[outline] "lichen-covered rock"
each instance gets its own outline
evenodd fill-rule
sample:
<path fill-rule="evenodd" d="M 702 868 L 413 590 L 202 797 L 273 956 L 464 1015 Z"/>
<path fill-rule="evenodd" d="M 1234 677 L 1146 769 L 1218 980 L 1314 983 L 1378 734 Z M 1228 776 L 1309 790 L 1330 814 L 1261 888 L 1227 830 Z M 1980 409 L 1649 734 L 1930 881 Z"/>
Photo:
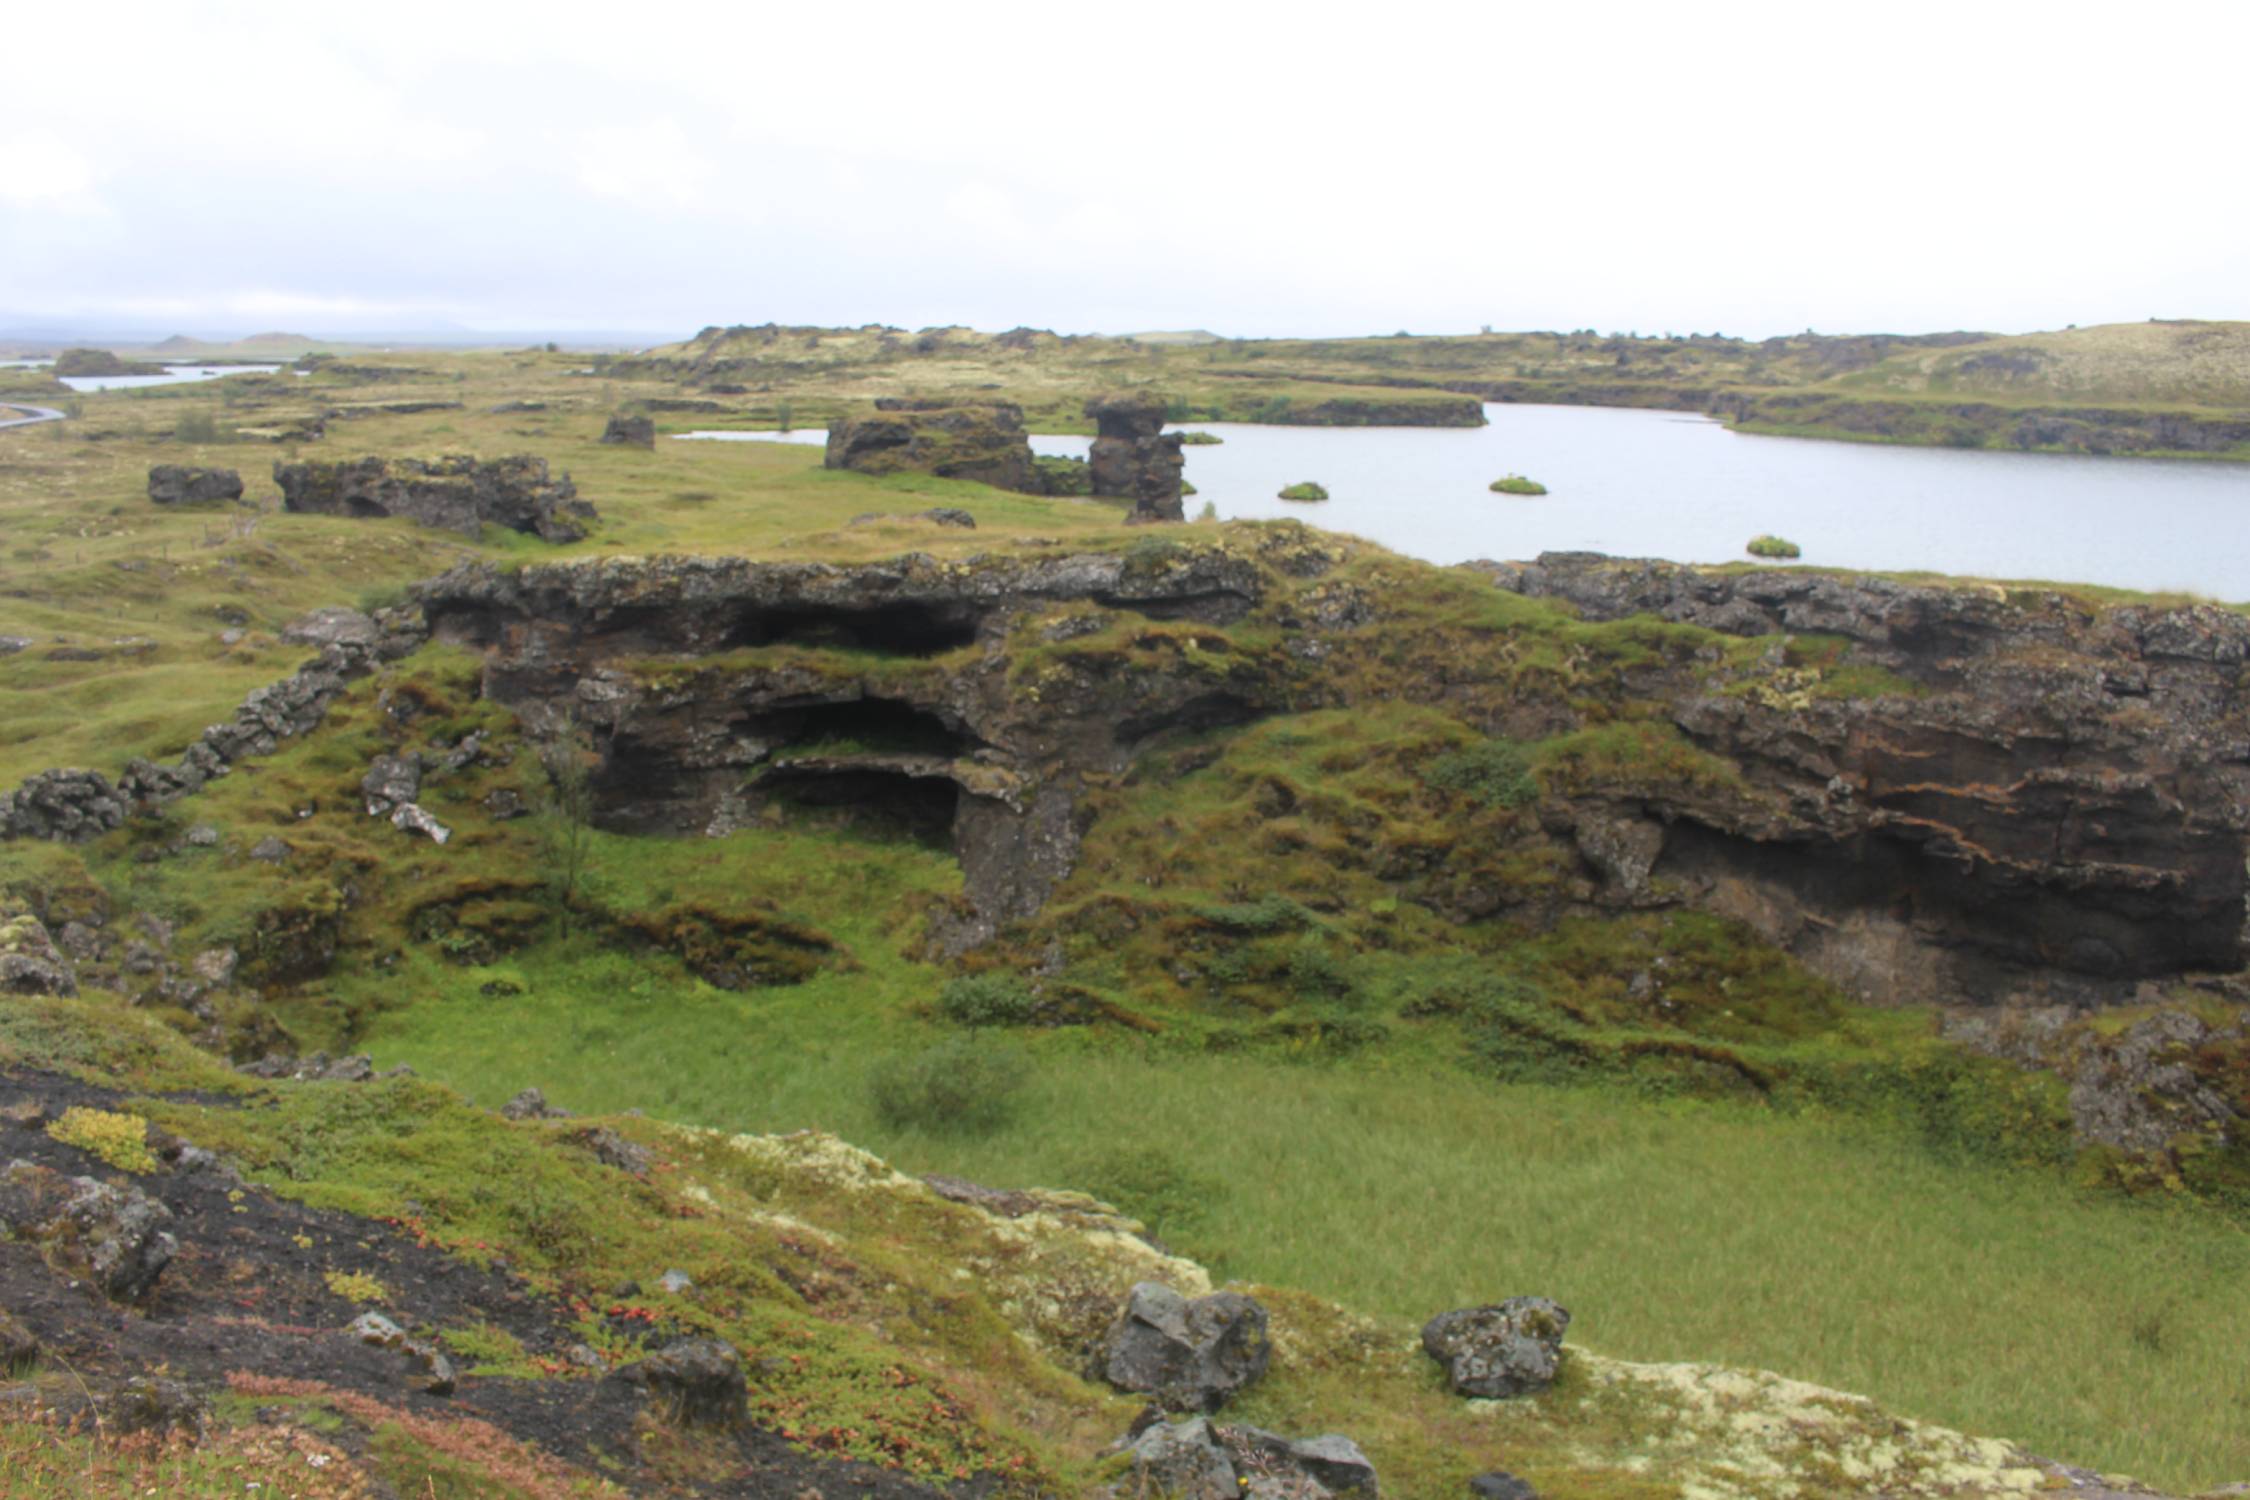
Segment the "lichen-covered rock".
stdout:
<path fill-rule="evenodd" d="M 1100 1373 L 1113 1387 L 1149 1396 L 1168 1410 L 1213 1412 L 1264 1374 L 1272 1354 L 1265 1309 L 1253 1299 L 1240 1293 L 1222 1292 L 1191 1300 L 1159 1282 L 1135 1284 L 1101 1351 Z"/>
<path fill-rule="evenodd" d="M 381 628 L 374 618 L 358 610 L 343 606 L 323 606 L 293 620 L 284 626 L 279 635 L 284 643 L 322 648 L 332 646 L 374 647 L 381 633 Z"/>
<path fill-rule="evenodd" d="M 1198 1417 L 1177 1423 L 1155 1422 L 1140 1432 L 1124 1450 L 1129 1458 L 1131 1479 L 1124 1493 L 1136 1495 L 1160 1495 L 1172 1500 L 1240 1500 L 1242 1489 L 1230 1455 L 1220 1441 L 1215 1428 L 1206 1418 Z"/>
<path fill-rule="evenodd" d="M 1132 500 L 1128 523 L 1183 521 L 1181 438 L 1161 432 L 1167 408 L 1164 398 L 1153 391 L 1135 390 L 1107 394 L 1088 401 L 1083 411 L 1098 424 L 1089 455 L 1092 494 Z"/>
<path fill-rule="evenodd" d="M 422 768 L 420 754 L 410 751 L 403 755 L 378 755 L 361 779 L 361 791 L 367 814 L 371 816 L 385 816 L 395 807 L 414 802 L 420 791 Z"/>
<path fill-rule="evenodd" d="M 1484 1399 L 1508 1398 L 1535 1392 L 1551 1384 L 1559 1371 L 1562 1343 L 1570 1321 L 1568 1310 L 1543 1297 L 1515 1297 L 1498 1304 L 1449 1311 L 1428 1321 L 1420 1337 L 1425 1352 L 1445 1367 L 1451 1387 L 1457 1394 Z"/>
<path fill-rule="evenodd" d="M 89 1177 L 68 1177 L 45 1167 L 18 1160 L 0 1172 L 0 1220 L 17 1233 L 41 1242 L 58 1265 L 94 1284 L 104 1295 L 123 1303 L 146 1298 L 178 1250 L 177 1239 L 166 1229 L 172 1218 L 169 1208 L 136 1186 L 108 1184 Z"/>
<path fill-rule="evenodd" d="M 580 540 L 596 513 L 591 505 L 578 499 L 569 475 L 552 479 L 545 459 L 525 454 L 484 461 L 468 455 L 448 455 L 432 460 L 365 458 L 356 461 L 276 463 L 273 472 L 288 511 L 357 517 L 403 516 L 420 524 L 476 536 L 486 524 L 533 534 L 556 544 Z"/>
<path fill-rule="evenodd" d="M 599 441 L 603 445 L 623 445 L 654 448 L 655 430 L 652 417 L 614 413 L 608 420 Z"/>
<path fill-rule="evenodd" d="M 1250 1479 L 1248 1493 L 1258 1495 L 1260 1479 L 1280 1482 L 1264 1492 L 1277 1500 L 1306 1493 L 1301 1488 L 1291 1489 L 1287 1481 L 1300 1477 L 1318 1486 L 1320 1494 L 1357 1496 L 1372 1500 L 1380 1493 L 1375 1467 L 1352 1439 L 1338 1434 L 1326 1434 L 1306 1439 L 1293 1439 L 1250 1426 L 1220 1428 L 1221 1438 L 1235 1459 L 1236 1470 Z"/>
<path fill-rule="evenodd" d="M 434 816 L 414 802 L 398 804 L 392 809 L 389 820 L 393 827 L 407 833 L 423 835 L 438 845 L 447 844 L 452 832 Z"/>
<path fill-rule="evenodd" d="M 227 468 L 157 465 L 148 471 L 147 490 L 150 501 L 159 505 L 195 504 L 239 500 L 245 490 L 239 471 Z"/>
<path fill-rule="evenodd" d="M 18 788 L 0 798 L 0 833 L 8 837 L 80 842 L 121 826 L 130 811 L 128 800 L 99 772 L 77 768 L 65 768 L 38 773 L 26 779 Z"/>
<path fill-rule="evenodd" d="M 716 1339 L 696 1338 L 673 1342 L 656 1354 L 618 1369 L 610 1378 L 643 1390 L 659 1405 L 666 1419 L 679 1426 L 733 1426 L 746 1416 L 747 1386 L 739 1355 L 730 1345 Z"/>
<path fill-rule="evenodd" d="M 873 414 L 838 419 L 828 430 L 824 467 L 876 474 L 915 472 L 979 482 L 1014 491 L 1036 492 L 1037 484 L 1032 452 L 1023 426 L 1021 408 L 1006 403 L 954 404 L 885 397 Z"/>
<path fill-rule="evenodd" d="M 79 992 L 74 969 L 38 917 L 27 911 L 9 912 L 0 908 L 0 994 L 36 996 L 73 996 Z"/>

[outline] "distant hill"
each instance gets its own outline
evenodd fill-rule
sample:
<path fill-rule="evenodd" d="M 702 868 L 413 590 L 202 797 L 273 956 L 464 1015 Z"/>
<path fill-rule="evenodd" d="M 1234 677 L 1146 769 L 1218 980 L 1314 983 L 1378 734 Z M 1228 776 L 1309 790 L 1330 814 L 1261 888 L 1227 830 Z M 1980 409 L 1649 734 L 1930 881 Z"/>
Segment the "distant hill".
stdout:
<path fill-rule="evenodd" d="M 1133 342 L 1145 344 L 1183 345 L 1196 345 L 1222 342 L 1221 336 L 1204 329 L 1176 331 L 1153 331 L 1129 333 L 1119 336 Z"/>
<path fill-rule="evenodd" d="M 2009 402 L 2079 402 L 2113 404 L 2180 404 L 2232 410 L 2250 409 L 2250 322 L 2153 320 L 2143 323 L 2101 325 L 2016 336 L 2001 336 L 1949 349 L 1904 351 L 1836 381 L 1840 387 L 1905 395 L 1972 397 Z"/>

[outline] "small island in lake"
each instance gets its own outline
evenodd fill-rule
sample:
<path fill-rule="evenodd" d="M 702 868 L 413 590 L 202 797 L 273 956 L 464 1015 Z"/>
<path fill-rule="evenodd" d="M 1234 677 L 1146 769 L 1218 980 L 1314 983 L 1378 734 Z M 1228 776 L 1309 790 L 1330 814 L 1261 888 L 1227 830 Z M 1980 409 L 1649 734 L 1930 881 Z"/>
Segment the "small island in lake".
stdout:
<path fill-rule="evenodd" d="M 1492 492 L 1529 497 L 1548 494 L 1547 486 L 1518 474 L 1511 473 L 1493 482 L 1489 487 Z"/>
<path fill-rule="evenodd" d="M 1330 498 L 1324 487 L 1317 483 L 1308 481 L 1289 485 L 1278 491 L 1278 498 L 1289 501 L 1310 502 L 1325 501 Z"/>

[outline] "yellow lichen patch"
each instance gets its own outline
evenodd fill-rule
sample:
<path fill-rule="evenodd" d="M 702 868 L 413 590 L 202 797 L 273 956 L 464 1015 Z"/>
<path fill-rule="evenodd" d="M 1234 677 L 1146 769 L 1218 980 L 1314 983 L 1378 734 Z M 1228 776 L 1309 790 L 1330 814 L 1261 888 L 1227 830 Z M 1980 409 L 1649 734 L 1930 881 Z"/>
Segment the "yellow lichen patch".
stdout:
<path fill-rule="evenodd" d="M 378 1279 L 367 1273 L 329 1271 L 324 1274 L 324 1280 L 332 1293 L 356 1305 L 387 1300 L 388 1291 Z"/>
<path fill-rule="evenodd" d="M 147 1121 L 140 1115 L 73 1106 L 46 1127 L 52 1139 L 85 1150 L 116 1169 L 137 1173 L 153 1172 L 158 1164 L 146 1144 Z"/>

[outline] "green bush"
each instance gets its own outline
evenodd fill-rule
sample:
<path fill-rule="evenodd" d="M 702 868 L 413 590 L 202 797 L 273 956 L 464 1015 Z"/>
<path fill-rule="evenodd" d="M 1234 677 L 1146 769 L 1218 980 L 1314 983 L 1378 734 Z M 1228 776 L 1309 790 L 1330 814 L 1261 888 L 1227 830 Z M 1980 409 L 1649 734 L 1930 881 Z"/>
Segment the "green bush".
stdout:
<path fill-rule="evenodd" d="M 940 1131 L 987 1132 L 1005 1123 L 1013 1113 L 1018 1097 L 1030 1076 L 1030 1063 L 1019 1050 L 974 1037 L 956 1037 L 915 1053 L 897 1054 L 880 1061 L 868 1075 L 869 1098 L 879 1120 L 888 1127 Z"/>
<path fill-rule="evenodd" d="M 1482 805 L 1516 808 L 1538 798 L 1540 785 L 1522 748 L 1510 741 L 1494 738 L 1436 758 L 1424 773 L 1424 780 L 1434 787 L 1469 797 Z"/>
<path fill-rule="evenodd" d="M 1752 538 L 1745 549 L 1752 555 L 1764 558 L 1793 559 L 1801 556 L 1801 549 L 1796 543 L 1768 533 Z"/>
<path fill-rule="evenodd" d="M 1291 988 L 1303 999 L 1337 1001 L 1357 998 L 1356 985 L 1344 962 L 1333 955 L 1317 935 L 1308 933 L 1299 939 L 1288 959 L 1288 977 Z"/>
<path fill-rule="evenodd" d="M 947 981 L 939 992 L 938 1009 L 949 1020 L 969 1027 L 1019 1025 L 1034 1020 L 1040 1000 L 1024 980 L 1010 973 L 991 973 L 958 977 Z"/>
<path fill-rule="evenodd" d="M 1294 900 L 1278 895 L 1268 895 L 1249 902 L 1203 907 L 1197 913 L 1206 922 L 1230 932 L 1245 934 L 1262 934 L 1301 929 L 1315 924 L 1311 913 Z"/>
<path fill-rule="evenodd" d="M 1306 481 L 1289 485 L 1278 491 L 1278 497 L 1284 500 L 1309 502 L 1327 500 L 1330 496 L 1323 486 L 1315 482 Z"/>
<path fill-rule="evenodd" d="M 1494 492 L 1512 495 L 1529 496 L 1544 495 L 1549 493 L 1544 485 L 1518 474 L 1511 473 L 1492 483 L 1489 488 Z"/>
<path fill-rule="evenodd" d="M 205 444 L 219 441 L 219 435 L 211 412 L 200 410 L 189 410 L 181 413 L 175 423 L 174 436 L 179 442 Z"/>

